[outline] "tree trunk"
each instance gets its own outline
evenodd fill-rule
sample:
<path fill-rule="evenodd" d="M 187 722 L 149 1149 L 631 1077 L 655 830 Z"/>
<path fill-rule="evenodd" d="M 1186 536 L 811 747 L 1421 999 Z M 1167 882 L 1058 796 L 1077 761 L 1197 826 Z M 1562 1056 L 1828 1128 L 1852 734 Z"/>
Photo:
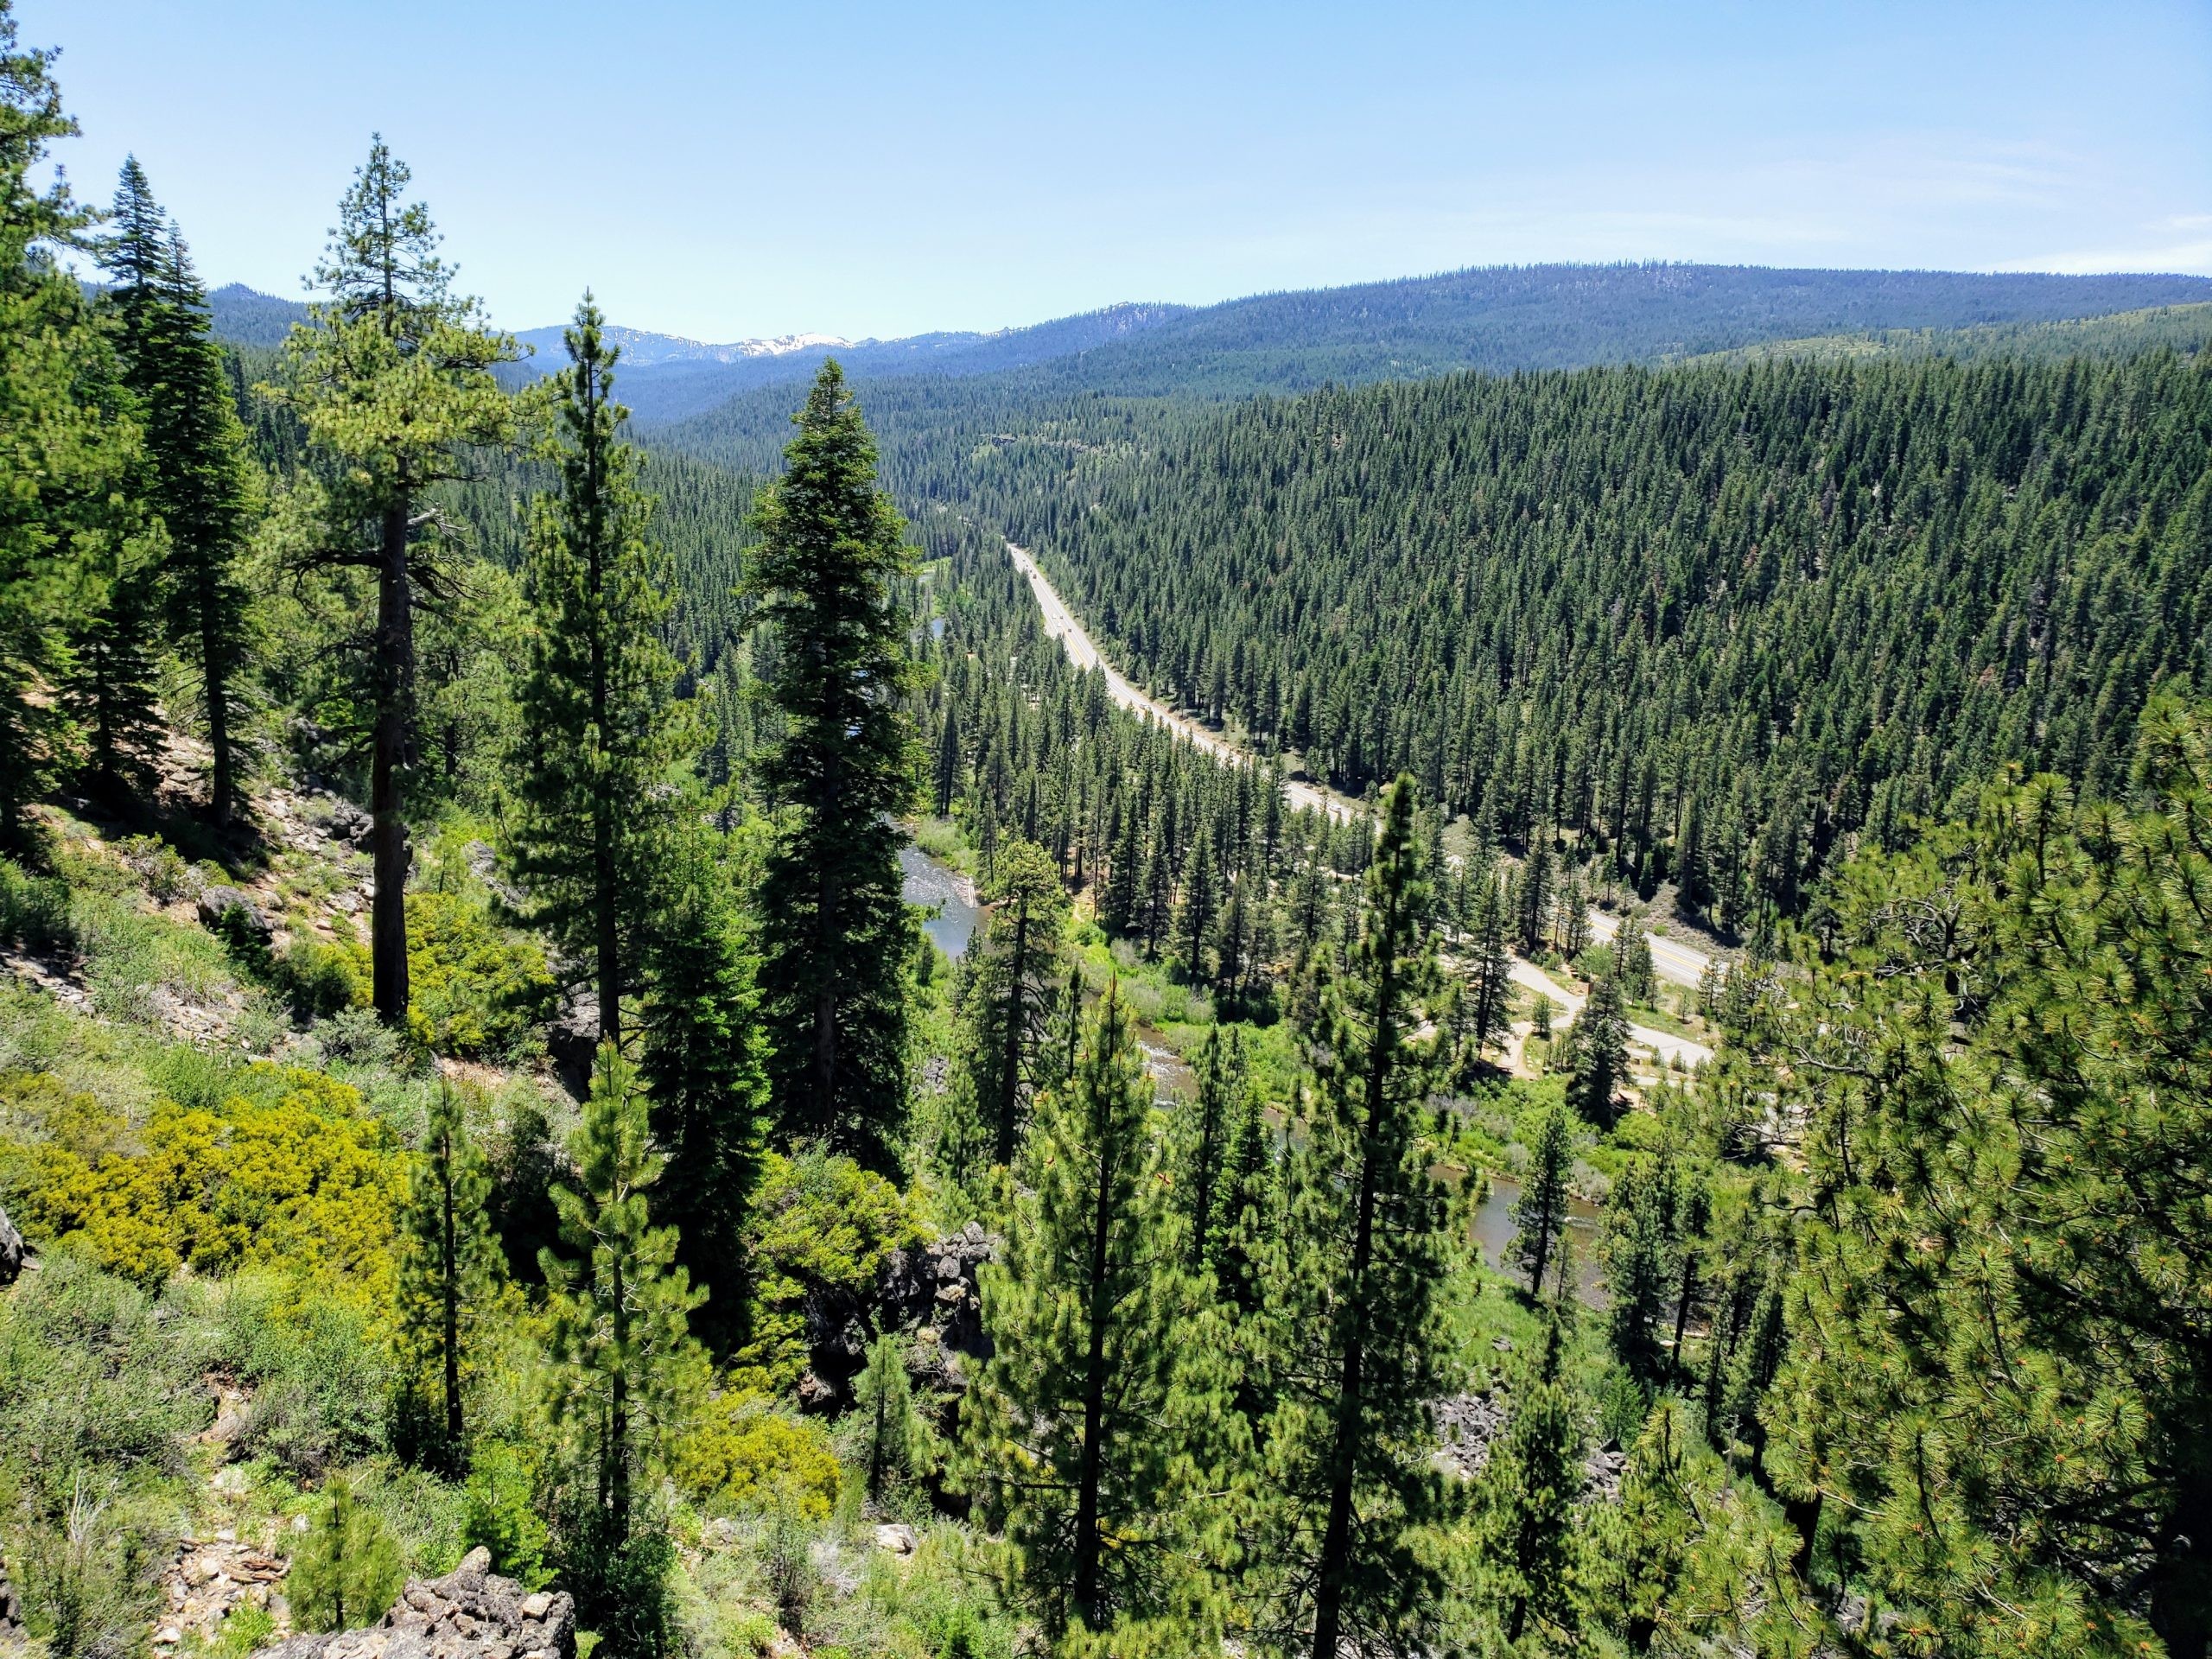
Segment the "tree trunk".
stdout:
<path fill-rule="evenodd" d="M 1112 1150 L 1109 1136 L 1101 1134 L 1089 1287 L 1089 1336 L 1084 1395 L 1084 1436 L 1075 1533 L 1076 1561 L 1072 1599 L 1078 1620 L 1086 1630 L 1095 1629 L 1098 1595 L 1100 1489 L 1103 1463 L 1102 1431 L 1106 1379 L 1103 1339 L 1113 1302 L 1107 1281 L 1109 1180 Z"/>
<path fill-rule="evenodd" d="M 410 997 L 404 897 L 411 856 L 403 811 L 403 777 L 412 762 L 411 714 L 413 666 L 411 586 L 408 559 L 408 505 L 404 498 L 381 515 L 378 620 L 372 643 L 372 672 L 375 700 L 371 802 L 374 883 L 372 917 L 372 1003 L 378 1018 L 390 1027 L 404 1027 Z"/>
<path fill-rule="evenodd" d="M 460 1271 L 457 1218 L 454 1194 L 453 1166 L 454 1148 L 449 1135 L 440 1149 L 443 1338 L 443 1376 L 448 1459 L 459 1459 L 463 1444 L 463 1414 L 459 1371 L 459 1332 Z"/>
<path fill-rule="evenodd" d="M 212 574 L 203 569 L 200 582 L 199 614 L 204 689 L 210 747 L 213 759 L 211 785 L 211 820 L 218 829 L 227 828 L 232 822 L 235 788 L 232 753 L 229 731 L 227 672 L 219 637 L 217 601 Z"/>
<path fill-rule="evenodd" d="M 629 1352 L 626 1293 L 621 1266 L 618 1261 L 613 1269 L 613 1342 L 610 1344 L 613 1357 L 607 1452 L 612 1543 L 618 1548 L 628 1541 L 630 1528 L 631 1491 L 627 1447 L 629 1421 L 628 1376 Z"/>
<path fill-rule="evenodd" d="M 1001 1166 L 1013 1164 L 1017 1129 L 1021 1051 L 1025 1024 L 1024 998 L 1027 969 L 1027 899 L 1017 901 L 1014 935 L 1010 963 L 1009 997 L 999 1092 L 997 1135 L 995 1161 Z"/>
<path fill-rule="evenodd" d="M 1378 1126 L 1386 1108 L 1395 1040 L 1395 958 L 1386 954 L 1376 988 L 1375 1023 L 1369 1060 L 1355 1237 L 1348 1275 L 1349 1329 L 1345 1344 L 1332 1456 L 1330 1497 L 1318 1569 L 1313 1659 L 1337 1659 L 1341 1637 L 1343 1599 L 1351 1577 L 1352 1503 L 1364 1401 L 1364 1344 L 1368 1290 L 1366 1281 L 1372 1261 Z M 1386 925 L 1382 935 L 1395 949 L 1396 928 Z"/>

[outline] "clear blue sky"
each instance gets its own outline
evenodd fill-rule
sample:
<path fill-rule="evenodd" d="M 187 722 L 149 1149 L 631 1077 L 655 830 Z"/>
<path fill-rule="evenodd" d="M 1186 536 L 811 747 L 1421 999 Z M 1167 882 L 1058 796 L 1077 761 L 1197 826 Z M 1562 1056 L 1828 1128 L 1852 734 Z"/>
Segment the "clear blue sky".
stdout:
<path fill-rule="evenodd" d="M 1915 0 L 1914 4 L 1475 3 L 947 3 L 334 0 L 17 0 L 23 42 L 65 48 L 57 73 L 86 136 L 63 147 L 79 192 L 105 200 L 125 151 L 136 150 L 210 276 L 294 296 L 373 128 L 410 163 L 470 285 L 509 327 L 559 321 L 588 283 L 617 321 L 712 340 L 814 330 L 855 336 L 1026 323 L 1129 298 L 1193 302 L 1494 263 L 1656 257 L 1782 264 L 2212 271 L 2212 4 L 2206 0 Z"/>

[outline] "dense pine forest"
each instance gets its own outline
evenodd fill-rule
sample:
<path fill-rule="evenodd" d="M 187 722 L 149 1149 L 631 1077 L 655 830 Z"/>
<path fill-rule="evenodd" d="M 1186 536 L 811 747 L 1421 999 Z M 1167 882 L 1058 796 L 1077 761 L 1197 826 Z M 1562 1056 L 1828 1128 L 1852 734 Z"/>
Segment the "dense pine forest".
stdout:
<path fill-rule="evenodd" d="M 1965 335 L 1907 279 L 1718 281 L 1695 335 L 1623 301 L 1616 331 L 1719 359 L 1311 387 L 1343 370 L 1342 341 L 1297 361 L 1298 296 L 1149 318 L 1111 395 L 1067 371 L 853 380 L 832 360 L 677 428 L 634 422 L 617 335 L 590 295 L 535 360 L 472 297 L 401 157 L 372 140 L 293 308 L 210 305 L 181 227 L 135 159 L 97 207 L 48 169 L 69 110 L 0 0 L 0 1650 L 60 1659 L 1116 1656 L 2205 1656 L 2212 1648 L 2212 1454 L 2204 1180 L 2212 1144 L 2212 374 L 2186 309 L 2081 318 L 2036 296 Z M 1204 750 L 1072 662 L 1006 549 L 1028 547 L 1116 665 L 1234 747 Z M 1435 278 L 1390 289 L 1406 342 L 1450 343 Z M 1665 283 L 1641 266 L 1591 276 L 1601 296 Z M 1179 378 L 1176 340 L 1230 350 Z M 2171 299 L 2114 278 L 2107 311 Z"/>

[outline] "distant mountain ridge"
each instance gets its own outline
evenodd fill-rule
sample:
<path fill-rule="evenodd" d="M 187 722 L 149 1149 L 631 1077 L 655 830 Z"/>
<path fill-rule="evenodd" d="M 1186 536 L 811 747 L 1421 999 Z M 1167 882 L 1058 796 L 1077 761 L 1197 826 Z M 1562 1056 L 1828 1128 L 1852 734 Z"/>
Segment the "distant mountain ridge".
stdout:
<path fill-rule="evenodd" d="M 1629 264 L 1492 267 L 1333 289 L 1262 294 L 1206 307 L 1135 302 L 995 333 L 940 332 L 884 341 L 810 334 L 713 344 L 625 326 L 609 327 L 626 355 L 620 393 L 642 426 L 702 418 L 750 392 L 807 378 L 833 353 L 855 380 L 1006 376 L 1025 393 L 1231 397 L 1478 369 L 1498 372 L 1621 362 L 1661 362 L 1821 338 L 2061 323 L 2151 308 L 2212 302 L 2212 278 L 2172 275 L 2068 276 Z M 274 346 L 306 308 L 232 283 L 211 296 L 217 334 L 244 345 Z M 537 351 L 527 370 L 543 372 L 558 364 L 558 326 L 524 330 L 517 338 Z"/>

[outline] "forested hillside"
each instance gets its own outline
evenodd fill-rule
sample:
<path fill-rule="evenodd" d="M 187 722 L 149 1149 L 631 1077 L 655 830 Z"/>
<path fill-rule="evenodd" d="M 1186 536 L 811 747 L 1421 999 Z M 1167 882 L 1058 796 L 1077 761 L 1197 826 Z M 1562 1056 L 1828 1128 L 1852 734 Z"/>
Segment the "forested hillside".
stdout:
<path fill-rule="evenodd" d="M 2212 371 L 2158 351 L 2114 363 L 1802 365 L 1448 380 L 1325 394 L 1205 414 L 1077 410 L 1009 441 L 948 456 L 923 479 L 1034 551 L 1122 663 L 1170 700 L 1302 760 L 1317 776 L 1354 796 L 1406 769 L 1451 813 L 1484 817 L 1513 841 L 1567 830 L 1647 895 L 1671 880 L 1686 910 L 1733 932 L 1762 911 L 1799 913 L 1828 862 L 1863 841 L 1888 848 L 2003 761 L 2062 771 L 2103 791 L 2125 781 L 2135 711 L 2163 682 L 2211 690 Z"/>
<path fill-rule="evenodd" d="M 132 159 L 95 211 L 45 168 L 71 124 L 53 70 L 0 9 L 0 1653 L 25 1659 L 736 1659 L 1062 1656 L 2205 1659 L 2212 1641 L 2203 1180 L 2212 1154 L 2212 368 L 2173 349 L 2016 352 L 1457 376 L 1228 404 L 1211 368 L 1154 399 L 819 371 L 710 454 L 639 448 L 610 326 L 586 296 L 540 377 L 457 283 L 404 160 L 372 138 L 296 312 L 208 296 L 149 172 Z M 1074 668 L 1005 552 L 1031 543 L 1122 662 L 1246 747 L 1202 752 Z M 1778 274 L 1723 276 L 1788 340 L 1842 338 L 1871 315 Z M 1878 301 L 2078 287 L 1869 276 L 1829 291 Z M 1237 351 L 1332 337 L 1297 298 L 1255 302 Z M 1389 350 L 1421 336 L 1446 283 L 1395 289 Z M 1362 798 L 1349 815 L 1292 810 L 1294 763 Z M 1597 310 L 1672 267 L 1594 276 Z M 1616 337 L 1662 326 L 1624 301 Z"/>

